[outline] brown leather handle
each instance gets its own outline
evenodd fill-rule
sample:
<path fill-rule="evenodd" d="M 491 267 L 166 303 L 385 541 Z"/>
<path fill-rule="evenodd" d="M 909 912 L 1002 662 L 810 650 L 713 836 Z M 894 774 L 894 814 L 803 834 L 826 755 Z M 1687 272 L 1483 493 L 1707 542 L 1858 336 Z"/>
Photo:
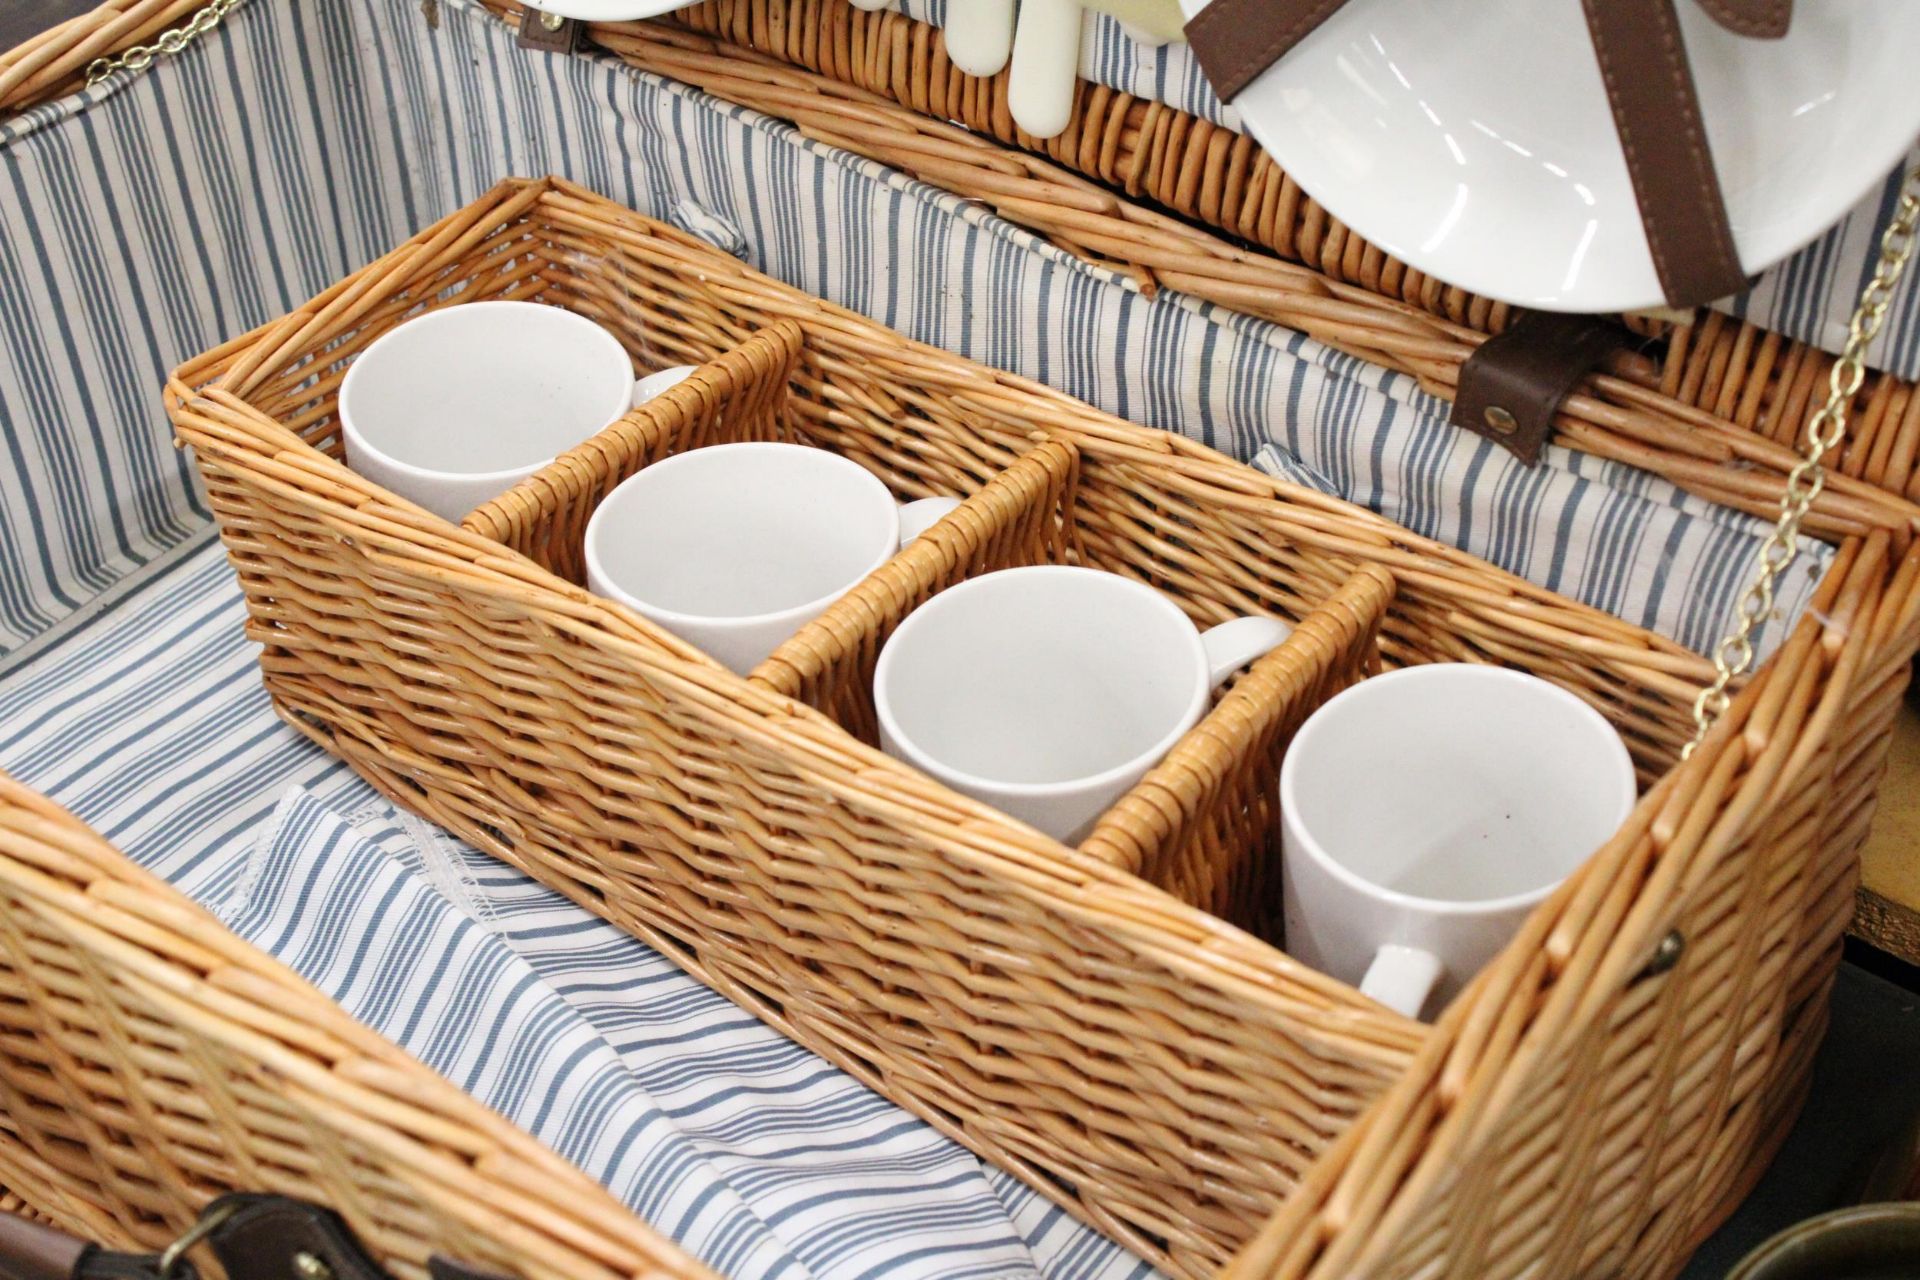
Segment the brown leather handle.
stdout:
<path fill-rule="evenodd" d="M 1584 10 L 1653 262 L 1666 299 L 1675 306 L 1698 306 L 1742 291 L 1747 287 L 1709 146 L 1673 0 L 1584 0 Z"/>

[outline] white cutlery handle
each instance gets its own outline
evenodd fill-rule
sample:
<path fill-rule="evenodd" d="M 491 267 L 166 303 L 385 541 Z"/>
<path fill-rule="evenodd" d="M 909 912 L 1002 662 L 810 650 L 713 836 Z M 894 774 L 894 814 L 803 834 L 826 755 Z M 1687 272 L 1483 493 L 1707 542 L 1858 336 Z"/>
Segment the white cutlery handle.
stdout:
<path fill-rule="evenodd" d="M 1007 63 L 1013 42 L 1014 0 L 948 0 L 944 40 L 948 57 L 954 65 L 966 74 L 983 77 L 997 74 Z"/>
<path fill-rule="evenodd" d="M 1018 126 L 1037 138 L 1051 138 L 1063 132 L 1070 118 L 1077 81 L 1082 7 L 1077 0 L 1022 0 L 1012 52 L 1012 70 L 1008 90 L 1008 107 Z"/>

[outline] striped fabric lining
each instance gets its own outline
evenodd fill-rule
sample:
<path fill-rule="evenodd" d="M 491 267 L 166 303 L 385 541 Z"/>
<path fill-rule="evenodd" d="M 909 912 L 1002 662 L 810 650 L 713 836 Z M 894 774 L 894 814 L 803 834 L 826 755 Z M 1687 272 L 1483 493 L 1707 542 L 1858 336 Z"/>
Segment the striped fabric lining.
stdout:
<path fill-rule="evenodd" d="M 1846 339 L 1848 320 L 1860 291 L 1870 277 L 1881 234 L 1891 219 L 1901 171 L 1920 160 L 1917 147 L 1900 166 L 1831 228 L 1804 249 L 1764 272 L 1751 291 L 1714 305 L 1719 310 L 1836 353 Z M 1238 132 L 1244 131 L 1236 109 L 1220 101 L 1184 42 L 1151 47 L 1129 37 L 1115 18 L 1091 13 L 1082 28 L 1081 76 L 1148 101 L 1157 101 Z M 1884 330 L 1869 350 L 1869 364 L 1910 379 L 1920 378 L 1920 273 L 1911 273 L 1898 290 Z M 947 0 L 894 0 L 892 7 L 918 19 L 943 26 Z"/>
<path fill-rule="evenodd" d="M 172 448 L 157 394 L 167 370 L 185 358 L 282 313 L 405 237 L 434 214 L 412 205 L 387 99 L 366 75 L 351 7 L 250 0 L 204 48 L 136 79 L 115 81 L 0 125 L 0 654 L 51 625 L 119 578 L 140 569 L 209 521 L 187 455 Z"/>
<path fill-rule="evenodd" d="M 73 809 L 141 863 L 216 912 L 237 933 L 289 964 L 364 1022 L 575 1163 L 650 1222 L 729 1277 L 966 1280 L 1147 1280 L 1153 1270 L 1037 1195 L 690 978 L 649 948 L 534 881 L 388 808 L 362 780 L 276 718 L 256 674 L 257 649 L 242 637 L 243 604 L 219 544 L 201 536 L 152 569 L 107 608 L 0 667 L 0 767 Z"/>

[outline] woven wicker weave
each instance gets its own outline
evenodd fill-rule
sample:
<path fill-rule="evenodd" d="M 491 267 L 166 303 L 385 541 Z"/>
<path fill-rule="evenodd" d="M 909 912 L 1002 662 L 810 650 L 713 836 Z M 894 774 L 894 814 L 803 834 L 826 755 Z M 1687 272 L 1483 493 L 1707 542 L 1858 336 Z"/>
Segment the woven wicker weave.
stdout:
<path fill-rule="evenodd" d="M 794 123 L 807 135 L 885 162 L 932 184 L 975 198 L 1081 256 L 1129 269 L 1147 289 L 1160 285 L 1275 321 L 1377 365 L 1411 375 L 1428 391 L 1451 400 L 1461 365 L 1485 337 L 1505 325 L 1509 311 L 1404 268 L 1324 213 L 1249 140 L 1169 107 L 1083 81 L 1068 129 L 1044 144 L 1018 132 L 1006 110 L 1006 73 L 981 81 L 948 63 L 939 30 L 894 12 L 861 10 L 844 0 L 708 0 L 660 22 L 593 25 L 591 38 L 630 63 Z M 1653 471 L 1717 503 L 1772 517 L 1813 397 L 1823 394 L 1832 355 L 1704 308 L 1681 326 L 1635 321 L 1651 337 L 1647 350 L 1619 357 L 1566 401 L 1554 427 L 1558 443 Z M 1871 527 L 1920 528 L 1920 394 L 1913 383 L 1876 372 L 1855 397 L 1849 441 L 1807 527 L 1828 538 L 1861 534 Z M 516 23 L 519 6 L 508 0 L 486 2 Z M 1195 227 L 1195 220 L 1231 234 L 1232 243 Z"/>
<path fill-rule="evenodd" d="M 563 182 L 508 183 L 284 319 L 182 367 L 168 390 L 176 427 L 196 452 L 246 595 L 268 685 L 281 712 L 397 799 L 634 931 L 718 989 L 1182 1276 L 1206 1275 L 1251 1239 L 1236 1275 L 1667 1275 L 1761 1166 L 1806 1077 L 1891 718 L 1920 629 L 1920 558 L 1880 532 L 1844 545 L 1814 607 L 1701 751 L 1675 765 L 1707 663 L 1648 633 L 1535 588 L 1357 509 L 1271 480 L 1182 439 L 1128 426 L 1042 387 L 921 346 L 759 276 L 728 257 Z M 1378 634 L 1384 661 L 1491 660 L 1534 671 L 1583 695 L 1622 728 L 1651 791 L 1622 830 L 1431 1029 L 1403 1020 L 1120 868 L 1151 856 L 1063 848 L 877 754 L 813 707 L 727 672 L 621 607 L 596 599 L 507 547 L 398 501 L 342 467 L 332 405 L 345 362 L 417 304 L 530 297 L 582 311 L 621 334 L 642 364 L 713 360 L 786 320 L 801 333 L 780 429 L 863 462 L 903 496 L 980 493 L 1044 442 L 1072 449 L 1068 555 L 1163 588 L 1202 625 L 1257 610 L 1300 620 L 1383 568 L 1397 585 Z M 1648 969 L 1657 945 L 1675 929 L 1685 938 L 1677 967 Z"/>
<path fill-rule="evenodd" d="M 0 1210 L 14 1211 L 14 1194 L 38 1216 L 75 1233 L 122 1248 L 157 1249 L 180 1235 L 206 1201 L 227 1190 L 270 1190 L 328 1205 L 397 1277 L 422 1277 L 432 1253 L 527 1276 L 696 1280 L 711 1274 L 644 1226 L 591 1180 L 356 1021 L 291 971 L 232 936 L 214 919 L 57 808 L 0 774 L 0 1187 Z"/>

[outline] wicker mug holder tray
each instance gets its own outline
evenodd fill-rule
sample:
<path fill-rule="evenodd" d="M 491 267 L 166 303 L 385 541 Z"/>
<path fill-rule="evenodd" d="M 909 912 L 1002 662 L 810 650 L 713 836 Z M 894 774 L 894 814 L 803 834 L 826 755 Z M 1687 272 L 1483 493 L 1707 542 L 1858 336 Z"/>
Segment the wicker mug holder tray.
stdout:
<path fill-rule="evenodd" d="M 395 799 L 627 928 L 733 999 L 1176 1274 L 1271 1274 L 1351 1275 L 1358 1259 L 1409 1275 L 1442 1258 L 1448 1274 L 1622 1274 L 1664 1269 L 1762 1167 L 1805 1077 L 1851 892 L 1855 849 L 1920 619 L 1920 560 L 1880 532 L 1846 544 L 1802 623 L 1690 759 L 1691 699 L 1714 671 L 1700 656 L 1337 501 L 1274 481 L 1183 439 L 1129 426 L 1048 389 L 928 348 L 762 277 L 725 255 L 560 180 L 507 183 L 277 322 L 188 363 L 169 384 L 170 413 L 205 476 L 278 710 Z M 1390 1013 L 1227 920 L 1261 928 L 1267 777 L 1298 718 L 1373 662 L 1496 661 L 1555 681 L 1603 711 L 1626 739 L 1649 791 L 1622 830 L 1531 918 L 1511 947 L 1430 1028 Z M 877 646 L 906 610 L 945 583 L 1007 563 L 1063 558 L 1128 575 L 1166 592 L 1201 626 L 1260 611 L 1291 620 L 1296 640 L 1246 671 L 1195 730 L 1073 850 L 950 792 L 870 747 L 864 687 Z M 743 679 L 578 583 L 577 538 L 598 497 L 647 460 L 730 433 L 805 441 L 860 462 L 902 496 L 963 495 L 962 508 Z M 695 363 L 701 372 L 455 527 L 388 495 L 342 466 L 333 402 L 348 360 L 411 312 L 489 297 L 536 299 L 582 312 L 620 335 L 642 364 Z M 1676 935 L 1675 964 L 1647 964 Z"/>
<path fill-rule="evenodd" d="M 1223 686 L 1208 714 L 1089 832 L 1080 849 L 1210 913 L 1278 943 L 1278 850 L 1273 797 L 1280 759 L 1294 730 L 1324 699 L 1377 667 L 1378 626 L 1393 595 L 1393 579 L 1385 570 L 1366 565 L 1303 619 L 1287 642 Z M 817 708 L 869 746 L 879 741 L 871 687 L 878 653 L 903 618 L 938 592 L 976 574 L 1022 565 L 1069 562 L 1078 450 L 1042 439 L 775 651 L 747 679 Z M 809 443 L 782 410 L 804 340 L 800 325 L 783 320 L 695 369 L 690 377 L 466 517 L 463 527 L 511 547 L 572 583 L 584 583 L 583 535 L 594 510 L 617 485 L 653 462 L 700 445 L 751 440 Z"/>

